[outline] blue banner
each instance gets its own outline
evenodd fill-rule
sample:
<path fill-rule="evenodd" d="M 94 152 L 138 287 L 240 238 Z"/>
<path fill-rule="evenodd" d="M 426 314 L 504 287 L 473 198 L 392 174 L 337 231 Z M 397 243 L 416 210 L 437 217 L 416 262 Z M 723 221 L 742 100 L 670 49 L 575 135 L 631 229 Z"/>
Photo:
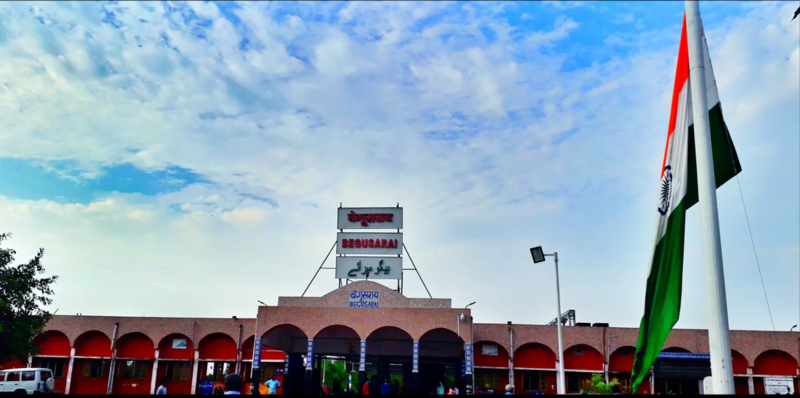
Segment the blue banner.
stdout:
<path fill-rule="evenodd" d="M 465 353 L 465 374 L 470 376 L 473 372 L 473 361 L 472 344 L 470 343 L 465 343 L 464 347 Z"/>
<path fill-rule="evenodd" d="M 314 357 L 313 350 L 313 339 L 308 339 L 306 358 L 306 370 L 312 370 L 313 368 Z"/>
<path fill-rule="evenodd" d="M 414 340 L 413 345 L 412 366 L 412 373 L 418 373 L 419 367 L 419 342 Z"/>
<path fill-rule="evenodd" d="M 254 340 L 253 355 L 253 361 L 252 366 L 255 370 L 260 368 L 261 359 L 262 343 L 261 338 L 257 338 Z"/>
<path fill-rule="evenodd" d="M 288 353 L 285 355 L 284 370 L 284 375 L 288 375 L 289 373 L 289 367 L 290 357 Z"/>
<path fill-rule="evenodd" d="M 360 354 L 359 371 L 362 372 L 366 371 L 366 340 L 362 339 L 360 343 Z"/>

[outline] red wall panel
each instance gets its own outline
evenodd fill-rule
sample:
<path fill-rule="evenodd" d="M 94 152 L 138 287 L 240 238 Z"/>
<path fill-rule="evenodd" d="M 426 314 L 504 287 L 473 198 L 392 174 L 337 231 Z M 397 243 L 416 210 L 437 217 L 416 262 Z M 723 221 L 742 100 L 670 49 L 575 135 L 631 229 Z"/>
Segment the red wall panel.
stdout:
<path fill-rule="evenodd" d="M 501 345 L 490 342 L 481 342 L 475 344 L 473 353 L 475 366 L 500 367 L 507 368 L 508 364 L 509 354 Z M 497 355 L 483 355 L 483 345 L 493 345 L 497 346 Z"/>
<path fill-rule="evenodd" d="M 73 377 L 70 390 L 70 394 L 79 395 L 103 395 L 107 394 L 108 380 L 108 373 L 104 371 L 104 377 L 96 378 L 84 378 L 84 366 L 90 364 L 94 361 L 98 362 L 101 360 L 81 359 L 75 359 L 74 364 Z"/>
<path fill-rule="evenodd" d="M 204 338 L 199 344 L 200 358 L 203 359 L 218 359 L 231 360 L 235 361 L 237 358 L 237 353 L 236 342 L 229 336 L 222 334 L 214 334 Z"/>
<path fill-rule="evenodd" d="M 586 345 L 578 345 L 567 349 L 564 354 L 564 366 L 565 370 L 573 369 L 580 370 L 595 370 L 603 372 L 604 357 L 598 350 Z"/>
<path fill-rule="evenodd" d="M 515 351 L 514 360 L 514 367 L 523 368 L 555 369 L 555 353 L 547 347 L 543 345 L 535 343 L 530 343 L 522 346 Z"/>
<path fill-rule="evenodd" d="M 732 349 L 732 366 L 734 374 L 747 374 L 748 362 L 744 356 L 738 352 Z"/>
<path fill-rule="evenodd" d="M 76 351 L 75 356 L 81 356 L 106 357 L 111 357 L 111 342 L 109 338 L 100 332 L 95 331 L 91 331 L 85 333 L 78 337 L 75 344 Z"/>
<path fill-rule="evenodd" d="M 797 371 L 798 363 L 792 356 L 785 352 L 777 350 L 770 350 L 763 353 L 756 358 L 753 373 L 759 375 L 774 375 L 797 376 Z"/>
<path fill-rule="evenodd" d="M 193 342 L 185 336 L 181 334 L 171 334 L 161 340 L 159 344 L 159 358 L 194 360 L 194 351 Z M 173 349 L 172 347 L 173 339 L 177 338 L 187 340 L 187 345 L 186 349 Z"/>
<path fill-rule="evenodd" d="M 152 361 L 135 361 L 146 367 L 144 378 L 138 378 L 138 374 L 132 379 L 126 379 L 124 372 L 125 370 L 124 365 L 126 361 L 117 361 L 116 368 L 116 373 L 113 384 L 113 394 L 124 395 L 149 395 L 152 378 Z"/>
<path fill-rule="evenodd" d="M 140 333 L 131 333 L 120 337 L 116 345 L 117 353 L 117 358 L 128 358 L 155 359 L 155 349 L 153 341 L 148 337 Z"/>
<path fill-rule="evenodd" d="M 282 351 L 276 348 L 265 345 L 262 346 L 261 360 L 278 360 L 282 361 L 285 360 L 285 352 Z M 242 360 L 252 360 L 253 356 L 253 351 L 254 341 L 253 337 L 249 337 L 242 345 Z"/>
<path fill-rule="evenodd" d="M 618 372 L 629 373 L 632 371 L 632 367 L 635 356 L 635 347 L 620 347 L 612 353 L 609 359 L 609 372 Z"/>
<path fill-rule="evenodd" d="M 55 331 L 50 331 L 39 335 L 34 340 L 38 346 L 39 350 L 36 355 L 66 356 L 70 356 L 71 348 L 69 340 L 63 333 Z"/>
<path fill-rule="evenodd" d="M 749 391 L 748 378 L 746 377 L 735 377 L 734 379 L 735 395 L 749 395 Z M 735 369 L 735 364 L 734 367 Z"/>

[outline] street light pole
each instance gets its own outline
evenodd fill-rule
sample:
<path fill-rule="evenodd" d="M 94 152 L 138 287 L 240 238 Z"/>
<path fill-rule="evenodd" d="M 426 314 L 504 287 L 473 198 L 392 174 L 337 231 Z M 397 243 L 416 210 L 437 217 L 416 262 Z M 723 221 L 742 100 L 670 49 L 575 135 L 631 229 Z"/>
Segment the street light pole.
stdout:
<path fill-rule="evenodd" d="M 475 350 L 474 343 L 474 326 L 473 317 L 470 313 L 470 345 L 472 348 L 473 352 L 472 356 L 473 360 L 473 365 L 474 365 L 474 360 L 475 356 L 474 351 Z M 472 383 L 471 391 L 471 395 L 475 395 L 475 371 L 474 366 L 471 375 Z M 464 307 L 465 309 L 477 303 L 473 302 Z"/>
<path fill-rule="evenodd" d="M 557 317 L 558 321 L 557 324 L 558 346 L 559 353 L 558 358 L 559 359 L 558 366 L 558 377 L 557 382 L 558 394 L 565 394 L 564 365 L 562 338 L 562 321 L 560 301 L 560 287 L 558 267 L 558 260 L 557 251 L 552 254 L 545 254 L 545 256 L 554 256 L 556 281 L 557 299 L 557 309 L 558 313 Z"/>
<path fill-rule="evenodd" d="M 562 315 L 560 303 L 560 286 L 558 268 L 558 257 L 557 252 L 550 254 L 545 254 L 541 246 L 540 246 L 529 249 L 530 250 L 534 263 L 544 262 L 546 257 L 554 257 L 556 280 L 557 302 L 557 324 L 558 346 L 559 353 L 558 358 L 557 392 L 559 394 L 565 394 L 563 349 L 562 340 Z"/>
<path fill-rule="evenodd" d="M 258 322 L 259 310 L 257 309 L 255 324 L 254 339 L 254 349 L 252 357 L 251 368 L 251 376 L 250 374 L 251 382 L 251 389 L 258 389 L 259 387 L 258 385 L 252 386 L 253 382 L 258 383 L 261 381 L 254 379 L 255 375 L 255 371 L 257 368 L 260 369 L 260 362 L 257 367 L 255 362 L 256 354 L 255 350 L 256 346 L 261 347 L 261 344 L 255 345 L 256 339 L 261 339 L 258 335 Z M 266 306 L 266 304 L 259 300 L 257 300 L 259 304 Z M 260 358 L 260 354 L 258 357 Z"/>

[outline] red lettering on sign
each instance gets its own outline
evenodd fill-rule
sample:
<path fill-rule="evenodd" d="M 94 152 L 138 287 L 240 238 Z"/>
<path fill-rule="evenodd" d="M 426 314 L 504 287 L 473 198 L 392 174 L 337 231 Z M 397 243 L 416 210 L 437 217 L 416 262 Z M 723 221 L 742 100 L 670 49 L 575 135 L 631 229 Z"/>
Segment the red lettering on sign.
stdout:
<path fill-rule="evenodd" d="M 374 214 L 358 214 L 353 211 L 351 211 L 347 216 L 348 221 L 356 223 L 357 222 L 361 224 L 361 226 L 366 227 L 371 223 L 376 222 L 393 222 L 393 214 L 378 213 Z"/>
<path fill-rule="evenodd" d="M 373 248 L 375 247 L 374 243 L 374 239 L 369 239 L 369 248 Z"/>
<path fill-rule="evenodd" d="M 341 247 L 344 248 L 348 248 L 348 240 L 346 239 L 342 239 L 341 243 Z"/>
<path fill-rule="evenodd" d="M 355 247 L 358 248 L 362 247 L 361 244 L 361 239 L 356 239 L 355 242 Z"/>
<path fill-rule="evenodd" d="M 382 239 L 381 242 L 381 248 L 387 248 L 387 241 L 386 239 Z"/>

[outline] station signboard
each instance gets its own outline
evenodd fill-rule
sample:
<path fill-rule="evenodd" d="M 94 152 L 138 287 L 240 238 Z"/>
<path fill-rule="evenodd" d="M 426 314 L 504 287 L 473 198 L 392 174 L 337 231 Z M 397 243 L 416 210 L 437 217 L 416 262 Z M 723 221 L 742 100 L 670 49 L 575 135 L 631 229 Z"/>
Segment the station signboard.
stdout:
<path fill-rule="evenodd" d="M 398 230 L 403 228 L 403 209 L 399 207 L 389 207 L 385 208 L 338 208 L 337 229 L 343 230 L 346 229 L 356 230 L 363 229 L 371 229 Z"/>
<path fill-rule="evenodd" d="M 336 257 L 336 279 L 343 279 L 358 280 L 365 279 L 402 279 L 402 258 L 398 257 L 380 257 L 358 256 L 352 256 L 350 257 Z"/>
<path fill-rule="evenodd" d="M 402 233 L 337 233 L 337 244 L 336 253 L 350 255 L 398 255 L 402 254 Z"/>

